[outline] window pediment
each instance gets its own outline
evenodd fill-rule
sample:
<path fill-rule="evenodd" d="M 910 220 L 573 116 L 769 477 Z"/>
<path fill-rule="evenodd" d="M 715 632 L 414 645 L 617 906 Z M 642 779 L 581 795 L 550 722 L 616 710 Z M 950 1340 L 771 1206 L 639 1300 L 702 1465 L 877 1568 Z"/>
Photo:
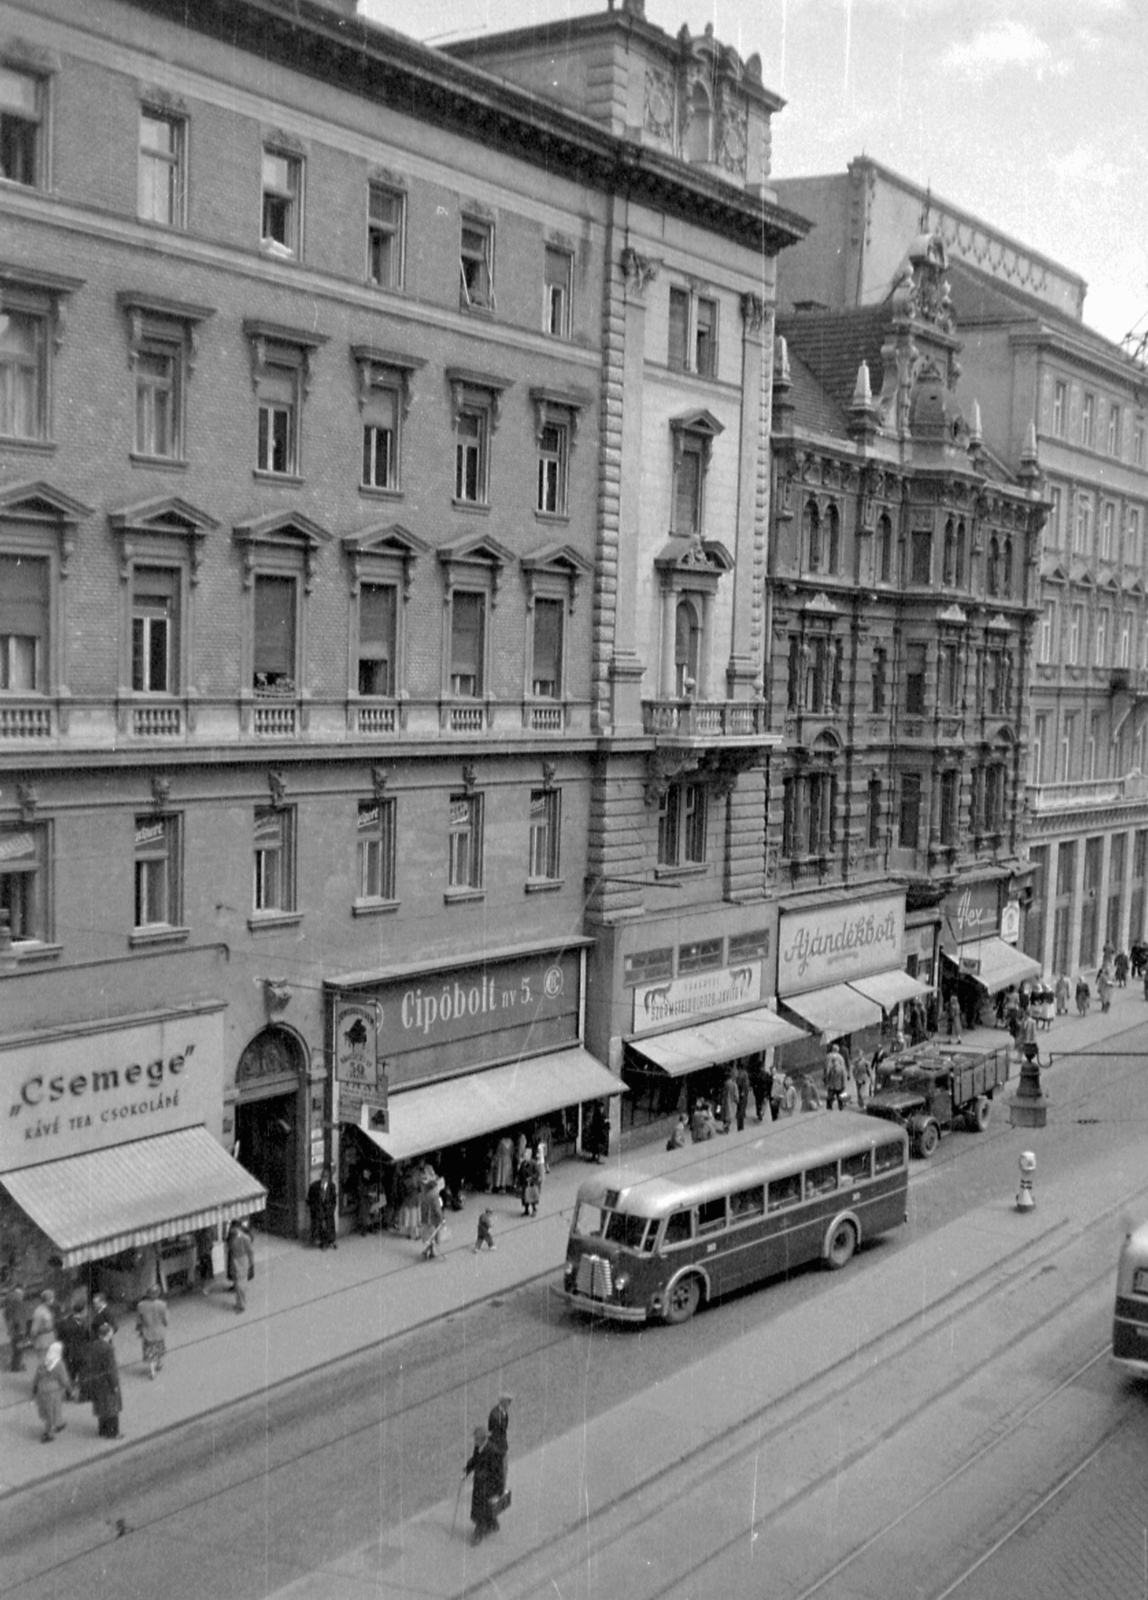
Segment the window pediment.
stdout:
<path fill-rule="evenodd" d="M 57 523 L 74 524 L 92 515 L 94 509 L 41 481 L 35 481 L 0 487 L 0 518 Z"/>
<path fill-rule="evenodd" d="M 37 291 L 43 295 L 60 296 L 73 294 L 83 287 L 86 280 L 79 277 L 48 272 L 39 269 L 8 263 L 0 263 L 0 288 L 7 290 L 24 288 Z"/>
<path fill-rule="evenodd" d="M 131 562 L 137 552 L 136 541 L 140 538 L 179 538 L 187 542 L 191 566 L 191 581 L 196 583 L 202 555 L 202 547 L 207 534 L 219 528 L 219 521 L 178 496 L 166 496 L 109 512 L 108 517 L 109 525 L 121 543 L 121 575 L 126 581 L 130 574 Z"/>
<path fill-rule="evenodd" d="M 447 591 L 464 581 L 467 574 L 490 586 L 492 604 L 496 596 L 503 566 L 514 559 L 513 552 L 489 535 L 484 534 L 465 540 L 460 540 L 438 548 L 437 554 L 443 569 Z"/>
<path fill-rule="evenodd" d="M 541 586 L 545 586 L 547 579 L 568 587 L 571 613 L 574 609 L 579 579 L 592 573 L 592 564 L 571 545 L 552 543 L 522 558 L 520 562 L 528 592 L 528 602 L 532 604 Z"/>
<path fill-rule="evenodd" d="M 431 547 L 400 524 L 371 527 L 358 534 L 343 536 L 341 542 L 352 572 L 351 594 L 357 594 L 362 580 L 369 569 L 380 567 L 401 577 L 404 599 L 409 599 L 414 564 L 419 555 L 427 553 Z"/>
<path fill-rule="evenodd" d="M 654 566 L 663 573 L 679 572 L 695 579 L 709 577 L 716 579 L 733 568 L 734 561 L 721 541 L 672 537 L 655 557 Z"/>
<path fill-rule="evenodd" d="M 480 396 L 490 407 L 491 432 L 496 431 L 500 420 L 501 399 L 504 392 L 513 386 L 513 380 L 490 373 L 462 367 L 448 367 L 444 372 L 450 389 L 452 426 L 457 426 L 459 416 L 469 397 Z"/>
<path fill-rule="evenodd" d="M 306 592 L 310 593 L 313 583 L 316 554 L 320 548 L 331 541 L 333 535 L 305 515 L 290 513 L 272 513 L 254 521 L 234 525 L 233 538 L 244 550 L 244 586 L 248 588 L 252 585 L 260 548 L 292 550 L 303 554 Z"/>
<path fill-rule="evenodd" d="M 704 408 L 700 408 L 669 419 L 669 424 L 675 434 L 690 433 L 704 436 L 712 440 L 724 432 L 724 425 L 711 412 Z"/>

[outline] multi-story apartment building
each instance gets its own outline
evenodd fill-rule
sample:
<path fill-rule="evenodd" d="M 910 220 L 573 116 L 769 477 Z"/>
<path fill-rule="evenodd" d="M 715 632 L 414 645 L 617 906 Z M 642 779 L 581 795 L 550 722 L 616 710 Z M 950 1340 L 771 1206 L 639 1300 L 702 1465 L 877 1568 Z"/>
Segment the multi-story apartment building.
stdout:
<path fill-rule="evenodd" d="M 782 258 L 779 304 L 811 299 L 835 306 L 875 304 L 886 297 L 894 270 L 898 229 L 924 225 L 940 234 L 949 255 L 948 290 L 963 341 L 961 391 L 967 413 L 979 401 L 985 447 L 1015 474 L 1022 469 L 1034 434 L 1049 507 L 1040 556 L 1038 600 L 1041 608 L 1029 677 L 1026 845 L 1034 871 L 1020 942 L 1048 974 L 1096 966 L 1106 945 L 1125 948 L 1148 932 L 1148 787 L 1144 779 L 1148 714 L 1148 413 L 1146 368 L 1083 323 L 1086 284 L 1079 276 L 949 203 L 862 157 L 843 174 L 781 182 L 778 194 L 818 222 L 806 240 Z"/>
<path fill-rule="evenodd" d="M 780 905 L 778 994 L 787 1008 L 825 1033 L 853 1033 L 881 1025 L 881 1007 L 941 985 L 972 1011 L 979 998 L 1040 969 L 999 937 L 1022 888 L 1026 684 L 1036 616 L 1037 557 L 1043 510 L 1032 447 L 1017 479 L 1004 473 L 956 402 L 960 339 L 948 299 L 947 252 L 937 233 L 915 237 L 894 274 L 895 289 L 883 302 L 847 310 L 812 306 L 778 315 L 781 354 L 774 373 L 774 527 L 770 559 L 773 724 L 786 735 L 771 770 L 770 860 Z"/>
<path fill-rule="evenodd" d="M 768 996 L 762 753 L 771 257 L 802 230 L 763 190 L 772 109 L 759 69 L 704 37 L 671 41 L 630 5 L 588 24 L 551 88 L 513 83 L 514 61 L 462 62 L 312 0 L 238 0 L 226 7 L 118 0 L 80 17 L 66 0 L 0 4 L 0 909 L 0 1065 L 9 1106 L 0 1170 L 7 1256 L 29 1243 L 28 1218 L 71 1264 L 251 1207 L 257 1191 L 215 1156 L 232 1151 L 268 1191 L 267 1225 L 294 1233 L 308 1179 L 334 1154 L 352 1191 L 361 1172 L 547 1115 L 555 1135 L 579 1133 L 581 1105 L 619 1091 L 620 1012 L 641 982 L 685 981 L 690 1006 L 761 1011 Z M 196 1210 L 173 1216 L 160 1179 L 185 1147 Z M 128 1224 L 119 1195 L 154 1196 L 153 1218 Z"/>
<path fill-rule="evenodd" d="M 686 167 L 710 184 L 689 208 L 671 212 L 628 189 L 614 199 L 603 313 L 602 464 L 593 673 L 598 748 L 591 782 L 586 927 L 593 937 L 586 1034 L 592 1051 L 623 1073 L 632 1091 L 623 1112 L 641 1120 L 676 1103 L 684 1075 L 795 1036 L 774 1012 L 777 912 L 768 890 L 765 848 L 766 762 L 777 742 L 763 691 L 769 647 L 763 604 L 767 546 L 774 257 L 805 230 L 799 219 L 776 209 L 769 186 L 770 118 L 782 103 L 762 86 L 759 58 L 743 61 L 711 34 L 669 36 L 644 21 L 640 3 L 606 13 L 453 47 L 451 52 L 581 110 L 610 136 L 635 141 L 635 159 L 666 175 Z"/>

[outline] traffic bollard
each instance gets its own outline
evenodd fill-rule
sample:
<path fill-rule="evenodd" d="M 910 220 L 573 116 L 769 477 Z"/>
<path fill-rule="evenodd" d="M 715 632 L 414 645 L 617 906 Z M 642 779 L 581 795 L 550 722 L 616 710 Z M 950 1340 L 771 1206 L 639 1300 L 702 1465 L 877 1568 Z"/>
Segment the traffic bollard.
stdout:
<path fill-rule="evenodd" d="M 1019 1158 L 1020 1184 L 1016 1199 L 1016 1209 L 1021 1212 L 1031 1211 L 1035 1206 L 1033 1192 L 1032 1175 L 1036 1167 L 1036 1157 L 1031 1151 L 1024 1151 Z"/>

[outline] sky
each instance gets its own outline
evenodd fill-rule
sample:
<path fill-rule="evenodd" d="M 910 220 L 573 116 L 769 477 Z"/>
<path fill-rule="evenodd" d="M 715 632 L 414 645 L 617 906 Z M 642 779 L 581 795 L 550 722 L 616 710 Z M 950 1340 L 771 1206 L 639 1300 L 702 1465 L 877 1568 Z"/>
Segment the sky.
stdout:
<path fill-rule="evenodd" d="M 1148 335 L 1148 127 L 1142 77 L 1148 60 L 1148 7 L 1143 0 L 647 0 L 646 19 L 675 36 L 685 22 L 695 34 L 711 22 L 718 41 L 762 58 L 764 84 L 788 101 L 773 123 L 773 178 L 843 172 L 852 158 L 863 153 L 1074 271 L 1088 282 L 1084 321 L 1115 341 Z M 605 9 L 602 0 L 359 0 L 360 13 L 432 44 Z"/>

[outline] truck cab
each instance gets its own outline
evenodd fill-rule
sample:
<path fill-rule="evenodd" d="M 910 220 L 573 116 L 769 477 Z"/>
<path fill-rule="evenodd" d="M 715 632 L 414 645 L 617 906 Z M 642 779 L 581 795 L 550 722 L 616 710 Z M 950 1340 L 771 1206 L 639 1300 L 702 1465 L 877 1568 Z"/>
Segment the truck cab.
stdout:
<path fill-rule="evenodd" d="M 933 1153 L 941 1136 L 962 1121 L 975 1131 L 982 1131 L 989 1122 L 993 1094 L 1009 1077 L 1009 1053 L 1007 1048 L 983 1052 L 942 1052 L 934 1045 L 905 1055 L 883 1073 L 880 1086 L 867 1102 L 866 1113 L 900 1123 L 909 1133 L 914 1155 L 926 1158 Z"/>

